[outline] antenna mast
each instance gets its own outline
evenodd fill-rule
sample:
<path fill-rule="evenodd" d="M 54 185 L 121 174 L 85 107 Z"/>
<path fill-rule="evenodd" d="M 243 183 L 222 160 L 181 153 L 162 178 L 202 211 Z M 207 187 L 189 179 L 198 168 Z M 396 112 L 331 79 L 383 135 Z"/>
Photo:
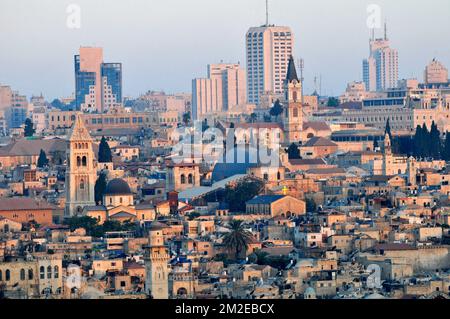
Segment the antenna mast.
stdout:
<path fill-rule="evenodd" d="M 304 75 L 303 77 L 304 69 L 304 59 L 302 58 L 300 59 L 299 60 L 300 74 L 301 80 L 300 78 L 301 83 L 301 87 L 302 93 L 301 91 L 302 97 L 302 107 L 304 104 Z"/>
<path fill-rule="evenodd" d="M 266 0 L 266 26 L 269 26 L 269 0 Z"/>

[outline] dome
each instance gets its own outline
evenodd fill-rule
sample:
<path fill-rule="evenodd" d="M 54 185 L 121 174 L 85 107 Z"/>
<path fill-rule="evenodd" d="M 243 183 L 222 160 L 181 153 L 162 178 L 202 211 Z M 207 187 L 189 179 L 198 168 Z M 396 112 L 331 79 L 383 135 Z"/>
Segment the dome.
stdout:
<path fill-rule="evenodd" d="M 377 300 L 381 299 L 385 299 L 386 298 L 382 295 L 377 293 L 373 293 L 371 294 L 370 294 L 364 297 L 364 299 L 373 299 Z"/>
<path fill-rule="evenodd" d="M 156 231 L 161 230 L 165 228 L 168 228 L 168 226 L 162 223 L 157 221 L 153 221 L 149 227 L 148 229 L 151 231 Z"/>
<path fill-rule="evenodd" d="M 129 186 L 127 182 L 126 182 L 122 179 L 113 179 L 108 183 L 105 191 L 105 195 L 128 195 L 132 194 L 132 193 Z"/>

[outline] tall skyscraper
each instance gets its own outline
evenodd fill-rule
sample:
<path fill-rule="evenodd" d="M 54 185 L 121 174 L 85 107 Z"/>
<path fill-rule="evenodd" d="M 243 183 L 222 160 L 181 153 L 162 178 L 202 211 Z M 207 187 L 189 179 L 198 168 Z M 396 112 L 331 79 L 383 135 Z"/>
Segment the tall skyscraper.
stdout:
<path fill-rule="evenodd" d="M 433 59 L 427 66 L 424 73 L 424 82 L 427 84 L 431 84 L 448 83 L 449 80 L 448 75 L 448 69 L 440 62 L 435 59 Z"/>
<path fill-rule="evenodd" d="M 81 47 L 78 55 L 74 56 L 75 62 L 75 77 L 76 89 L 75 94 L 77 110 L 81 110 L 89 112 L 102 112 L 122 102 L 122 67 L 120 63 L 103 63 L 103 48 Z"/>
<path fill-rule="evenodd" d="M 363 60 L 363 80 L 368 91 L 382 91 L 391 88 L 397 87 L 398 79 L 398 51 L 394 49 L 390 48 L 390 43 L 387 37 L 386 26 L 385 27 L 385 33 L 384 38 L 375 39 L 374 35 L 370 41 L 370 55 L 368 59 Z"/>
<path fill-rule="evenodd" d="M 254 27 L 250 28 L 246 35 L 247 74 L 248 102 L 254 104 L 259 104 L 261 95 L 267 92 L 271 92 L 277 94 L 283 94 L 283 84 L 287 70 L 290 56 L 293 55 L 294 39 L 293 33 L 289 27 L 277 26 L 273 26 L 268 24 L 260 27 Z"/>
<path fill-rule="evenodd" d="M 197 119 L 203 115 L 219 112 L 231 110 L 237 107 L 246 105 L 246 79 L 245 72 L 239 64 L 220 64 L 212 64 L 208 65 L 208 78 L 198 78 L 193 80 L 192 89 L 192 114 L 194 119 Z"/>

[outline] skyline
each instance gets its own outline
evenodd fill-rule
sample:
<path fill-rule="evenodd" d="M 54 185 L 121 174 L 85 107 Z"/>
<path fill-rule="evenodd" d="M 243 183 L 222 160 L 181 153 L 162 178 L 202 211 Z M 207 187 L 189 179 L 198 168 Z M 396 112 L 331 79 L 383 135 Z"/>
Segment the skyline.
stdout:
<path fill-rule="evenodd" d="M 55 4 L 48 0 L 28 1 L 17 1 L 5 0 L 0 5 L 0 34 L 10 49 L 0 51 L 0 83 L 9 85 L 14 89 L 28 96 L 42 93 L 49 99 L 72 95 L 74 91 L 73 58 L 80 46 L 99 46 L 104 48 L 105 61 L 123 63 L 123 95 L 135 97 L 151 89 L 169 92 L 189 92 L 192 79 L 203 75 L 208 64 L 223 62 L 241 63 L 245 67 L 245 34 L 250 27 L 265 24 L 265 0 L 251 0 L 241 4 L 236 0 L 226 2 L 197 0 L 186 3 L 175 0 L 166 3 L 135 0 L 133 4 L 125 8 L 119 3 L 109 3 L 105 6 L 106 1 L 75 1 L 81 8 L 81 29 L 69 29 L 66 25 L 66 8 L 73 1 L 65 1 Z M 294 56 L 305 60 L 305 93 L 311 93 L 314 89 L 314 76 L 322 76 L 322 95 L 338 95 L 344 91 L 348 82 L 362 80 L 361 60 L 368 55 L 370 31 L 366 26 L 367 4 L 379 4 L 382 10 L 382 21 L 387 20 L 391 46 L 399 51 L 399 78 L 415 77 L 422 81 L 424 67 L 435 57 L 446 66 L 450 66 L 450 44 L 439 40 L 450 37 L 450 21 L 444 21 L 446 8 L 450 9 L 450 2 L 443 0 L 433 0 L 435 6 L 421 7 L 411 5 L 411 1 L 366 1 L 350 0 L 345 8 L 329 0 L 324 0 L 311 3 L 304 1 L 280 0 L 270 2 L 270 24 L 292 27 L 295 38 Z M 426 27 L 430 22 L 428 17 L 433 17 L 433 29 L 441 31 L 431 35 Z M 421 16 L 423 22 L 414 26 L 404 25 L 410 21 L 418 21 Z M 326 37 L 331 30 L 341 36 Z M 118 21 L 126 21 L 126 25 L 114 26 Z M 351 34 L 350 42 L 345 38 L 345 34 Z M 382 28 L 375 33 L 382 37 Z M 118 13 L 123 18 L 117 19 Z"/>

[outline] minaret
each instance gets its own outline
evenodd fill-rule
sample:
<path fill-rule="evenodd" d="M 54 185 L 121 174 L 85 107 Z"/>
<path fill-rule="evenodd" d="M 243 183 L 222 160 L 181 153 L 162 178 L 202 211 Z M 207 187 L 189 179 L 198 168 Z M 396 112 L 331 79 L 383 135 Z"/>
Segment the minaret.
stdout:
<path fill-rule="evenodd" d="M 169 283 L 168 279 L 169 275 L 169 269 L 168 264 L 170 257 L 168 249 L 164 244 L 163 230 L 164 226 L 157 222 L 153 222 L 150 227 L 149 234 L 149 245 L 146 250 L 145 257 L 146 276 L 145 287 L 146 293 L 154 299 L 169 299 Z"/>
<path fill-rule="evenodd" d="M 284 87 L 285 95 L 285 103 L 283 119 L 283 125 L 285 137 L 285 144 L 298 143 L 300 140 L 300 133 L 303 128 L 303 123 L 302 94 L 302 84 L 298 77 L 293 56 L 291 56 L 289 61 L 287 74 Z"/>
<path fill-rule="evenodd" d="M 66 185 L 66 204 L 65 215 L 68 217 L 81 214 L 85 206 L 95 206 L 95 197 L 94 188 L 97 176 L 95 164 L 95 157 L 92 147 L 93 141 L 80 115 L 77 115 L 68 139 L 69 145 L 67 152 Z"/>

